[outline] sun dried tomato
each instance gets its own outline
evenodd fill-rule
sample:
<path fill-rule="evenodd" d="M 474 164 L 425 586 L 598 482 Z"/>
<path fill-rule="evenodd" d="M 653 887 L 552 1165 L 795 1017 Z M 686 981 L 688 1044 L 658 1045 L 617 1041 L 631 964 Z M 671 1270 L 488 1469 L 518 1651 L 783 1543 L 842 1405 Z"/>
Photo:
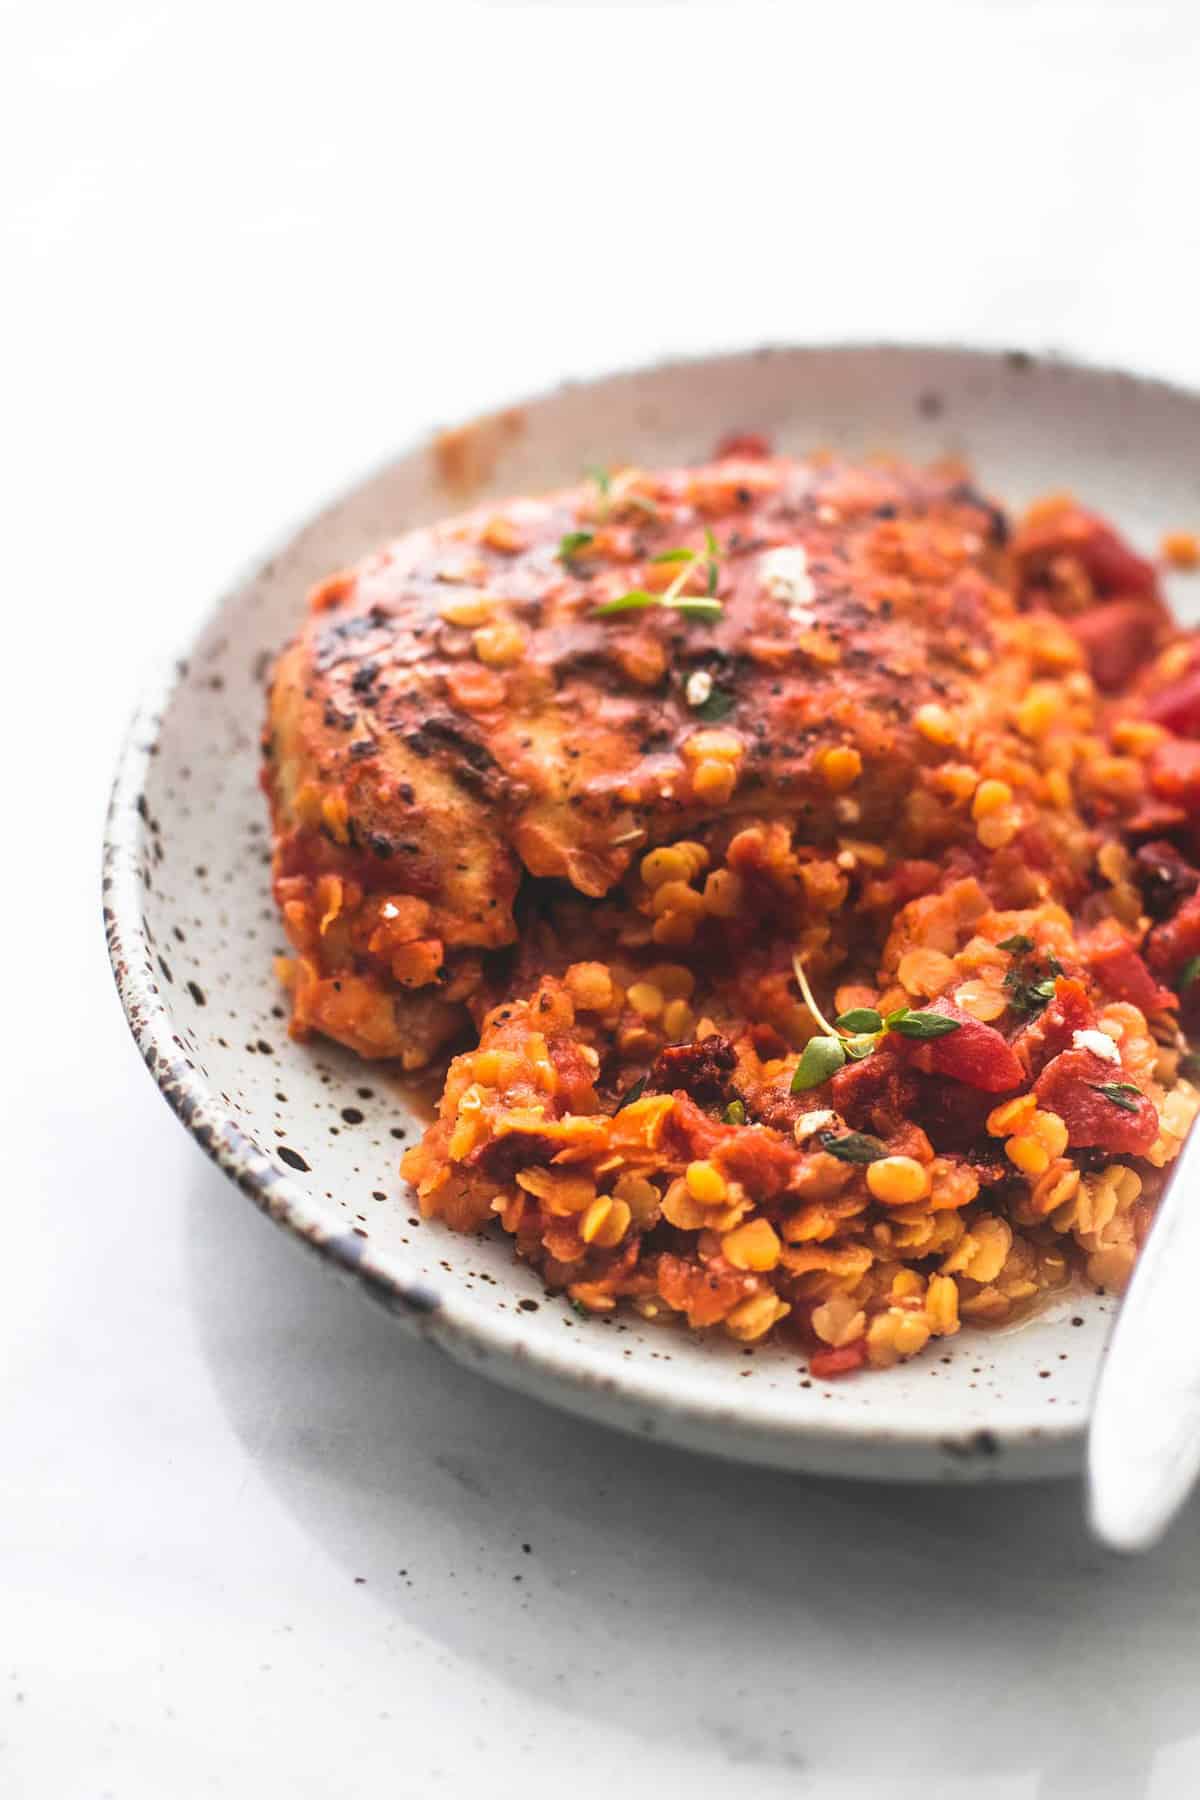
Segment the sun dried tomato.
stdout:
<path fill-rule="evenodd" d="M 1155 920 L 1164 920 L 1174 913 L 1182 901 L 1192 896 L 1200 886 L 1200 873 L 1170 842 L 1159 840 L 1142 845 L 1135 854 L 1135 875 L 1141 889 L 1145 909 Z"/>

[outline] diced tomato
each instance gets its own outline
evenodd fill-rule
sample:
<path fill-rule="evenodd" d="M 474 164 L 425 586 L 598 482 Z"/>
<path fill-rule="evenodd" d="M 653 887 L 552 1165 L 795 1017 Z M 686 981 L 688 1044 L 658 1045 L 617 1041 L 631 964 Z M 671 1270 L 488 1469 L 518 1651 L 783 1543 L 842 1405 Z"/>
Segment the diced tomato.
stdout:
<path fill-rule="evenodd" d="M 713 452 L 713 460 L 737 458 L 759 459 L 770 457 L 774 453 L 770 440 L 763 434 L 756 432 L 742 432 L 734 431 L 720 438 Z"/>
<path fill-rule="evenodd" d="M 866 1339 L 859 1339 L 853 1343 L 837 1348 L 823 1349 L 812 1354 L 809 1365 L 811 1374 L 821 1380 L 842 1376 L 860 1369 L 865 1365 L 867 1358 Z"/>
<path fill-rule="evenodd" d="M 1080 543 L 1071 547 L 1083 563 L 1097 593 L 1103 596 L 1157 596 L 1157 573 L 1153 564 L 1136 553 L 1109 524 L 1091 515 L 1086 515 L 1092 528 Z"/>
<path fill-rule="evenodd" d="M 1025 870 L 1035 870 L 1047 876 L 1054 891 L 1065 899 L 1081 891 L 1081 877 L 1062 850 L 1038 824 L 1024 826 L 1015 841 L 1015 847 L 1019 851 L 1021 867 Z"/>
<path fill-rule="evenodd" d="M 1119 599 L 1095 606 L 1065 621 L 1085 652 L 1093 679 L 1102 690 L 1110 692 L 1124 686 L 1144 662 L 1155 641 L 1162 624 L 1161 610 L 1157 602 L 1138 599 Z"/>
<path fill-rule="evenodd" d="M 1080 940 L 1080 949 L 1100 986 L 1112 999 L 1131 1003 L 1147 1014 L 1176 1003 L 1174 994 L 1156 981 L 1141 956 L 1115 920 L 1107 919 Z"/>
<path fill-rule="evenodd" d="M 1051 1060 L 1039 1076 L 1034 1089 L 1040 1106 L 1059 1115 L 1066 1124 L 1073 1148 L 1095 1146 L 1111 1152 L 1143 1154 L 1158 1135 L 1159 1123 L 1156 1108 L 1144 1095 L 1122 1092 L 1118 1098 L 1111 1098 L 1101 1090 L 1125 1079 L 1114 1065 L 1089 1050 L 1069 1049 Z"/>
<path fill-rule="evenodd" d="M 679 1088 L 673 1092 L 674 1105 L 665 1127 L 686 1160 L 707 1159 L 716 1147 L 729 1137 L 733 1128 L 718 1121 L 696 1104 L 685 1090 Z"/>
<path fill-rule="evenodd" d="M 1147 958 L 1152 968 L 1168 979 L 1173 978 L 1190 958 L 1200 953 L 1200 893 L 1185 901 L 1173 918 L 1154 928 L 1147 939 Z"/>
<path fill-rule="evenodd" d="M 1187 814 L 1182 807 L 1169 805 L 1164 802 L 1149 801 L 1126 818 L 1125 827 L 1128 834 L 1133 837 L 1176 830 L 1187 823 Z"/>
<path fill-rule="evenodd" d="M 1145 717 L 1184 737 L 1200 736 L 1200 668 L 1193 668 L 1179 679 L 1164 686 L 1143 702 L 1142 710 Z"/>
<path fill-rule="evenodd" d="M 888 1135 L 895 1124 L 912 1111 L 916 1088 L 896 1037 L 889 1035 L 884 1038 L 876 1051 L 862 1061 L 849 1062 L 834 1075 L 829 1085 L 832 1106 L 855 1129 L 876 1127 Z"/>
<path fill-rule="evenodd" d="M 1013 1041 L 1013 1049 L 1034 1075 L 1053 1057 L 1072 1046 L 1075 1031 L 1093 1028 L 1096 1022 L 1095 1010 L 1082 982 L 1061 976 L 1056 982 L 1054 997 L 1041 1015 L 1022 1029 Z"/>
<path fill-rule="evenodd" d="M 1111 596 L 1156 596 L 1158 579 L 1154 565 L 1137 554 L 1107 522 L 1068 501 L 1052 510 L 1039 509 L 1039 516 L 1021 527 L 1014 540 L 1014 552 L 1021 561 L 1040 566 L 1049 558 L 1062 554 L 1072 555 L 1084 566 L 1096 594 L 1104 599 Z"/>
<path fill-rule="evenodd" d="M 912 899 L 931 891 L 948 872 L 945 865 L 922 859 L 909 859 L 897 862 L 888 873 L 888 880 L 893 889 L 896 906 L 901 905 Z"/>
<path fill-rule="evenodd" d="M 958 1026 L 955 1031 L 930 1040 L 904 1040 L 915 1065 L 923 1070 L 944 1075 L 990 1093 L 1009 1092 L 1021 1084 L 1024 1072 L 1011 1047 L 997 1029 L 976 1019 L 944 996 L 931 1003 L 927 1010 L 955 1020 Z"/>
<path fill-rule="evenodd" d="M 782 1138 L 774 1132 L 739 1126 L 733 1130 L 719 1151 L 717 1160 L 723 1172 L 741 1182 L 758 1200 L 770 1198 L 786 1189 L 802 1155 L 792 1138 Z"/>
<path fill-rule="evenodd" d="M 1163 799 L 1180 804 L 1190 813 L 1200 812 L 1200 743 L 1173 738 L 1159 745 L 1150 759 L 1148 772 L 1150 787 Z"/>
<path fill-rule="evenodd" d="M 975 1160 L 982 1146 L 987 1144 L 986 1120 L 996 1103 L 994 1095 L 958 1082 L 949 1082 L 941 1074 L 914 1074 L 917 1087 L 916 1101 L 910 1112 L 918 1119 L 933 1148 L 940 1154 L 950 1153 Z"/>
<path fill-rule="evenodd" d="M 747 1277 L 719 1257 L 704 1266 L 664 1252 L 658 1258 L 656 1272 L 658 1292 L 673 1310 L 685 1312 L 690 1326 L 698 1329 L 715 1323 L 724 1318 L 747 1292 Z"/>

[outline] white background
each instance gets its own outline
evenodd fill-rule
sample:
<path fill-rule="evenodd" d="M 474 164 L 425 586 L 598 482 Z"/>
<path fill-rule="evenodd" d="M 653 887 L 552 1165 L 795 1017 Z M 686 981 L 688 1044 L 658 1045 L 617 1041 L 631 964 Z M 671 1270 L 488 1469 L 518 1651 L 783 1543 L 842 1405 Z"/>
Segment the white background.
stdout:
<path fill-rule="evenodd" d="M 1116 1566 L 1087 1545 L 1074 1486 L 941 1494 L 851 1487 L 742 1472 L 621 1440 L 493 1390 L 417 1348 L 273 1232 L 203 1160 L 156 1095 L 127 1039 L 106 972 L 98 920 L 98 844 L 110 764 L 142 671 L 249 555 L 338 484 L 432 426 L 560 378 L 681 348 L 857 334 L 1052 346 L 1198 379 L 1200 24 L 1191 5 L 952 4 L 494 7 L 34 0 L 0 6 L 0 388 L 6 850 L 4 1226 L 0 1242 L 0 1792 L 14 1800 L 254 1796 L 715 1794 L 1141 1800 L 1200 1789 L 1200 1509 L 1148 1560 Z"/>

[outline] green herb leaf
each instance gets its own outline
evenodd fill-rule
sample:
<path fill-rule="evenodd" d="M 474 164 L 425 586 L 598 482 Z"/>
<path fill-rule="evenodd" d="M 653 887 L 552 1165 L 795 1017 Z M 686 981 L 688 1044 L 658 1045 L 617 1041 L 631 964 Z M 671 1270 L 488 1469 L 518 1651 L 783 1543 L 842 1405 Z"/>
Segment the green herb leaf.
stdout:
<path fill-rule="evenodd" d="M 824 1083 L 844 1065 L 846 1057 L 842 1042 L 837 1037 L 815 1036 L 806 1043 L 793 1078 L 790 1091 L 794 1094 L 810 1090 Z"/>
<path fill-rule="evenodd" d="M 823 1150 L 843 1161 L 859 1164 L 870 1164 L 886 1156 L 887 1152 L 883 1144 L 877 1139 L 867 1134 L 855 1132 L 840 1136 L 827 1132 L 818 1133 L 818 1142 Z"/>
<path fill-rule="evenodd" d="M 591 1317 L 589 1309 L 579 1300 L 573 1298 L 568 1301 L 572 1309 L 580 1318 L 587 1319 Z"/>
<path fill-rule="evenodd" d="M 591 466 L 585 469 L 586 476 L 596 485 L 602 497 L 608 498 L 611 486 L 611 475 L 609 470 L 602 466 Z"/>
<path fill-rule="evenodd" d="M 694 561 L 697 553 L 687 548 L 676 548 L 661 552 L 650 558 L 652 564 L 668 564 Z"/>
<path fill-rule="evenodd" d="M 855 1061 L 861 1060 L 873 1053 L 878 1046 L 880 1034 L 872 1032 L 847 1036 L 841 1040 L 843 1047 L 848 1058 Z"/>
<path fill-rule="evenodd" d="M 721 554 L 719 545 L 711 529 L 706 526 L 704 531 L 705 542 L 709 557 L 717 560 Z"/>
<path fill-rule="evenodd" d="M 1015 968 L 1010 968 L 1004 978 L 1003 984 L 1009 995 L 1009 1003 L 1013 1010 L 1023 1015 L 1030 1016 L 1040 1013 L 1055 995 L 1055 983 L 1053 977 L 1031 980 Z"/>
<path fill-rule="evenodd" d="M 724 690 L 714 687 L 705 701 L 699 706 L 690 709 L 694 716 L 707 723 L 717 722 L 725 717 L 735 708 L 736 700 L 734 695 Z"/>
<path fill-rule="evenodd" d="M 560 541 L 557 553 L 558 559 L 566 563 L 594 542 L 594 533 L 580 530 L 565 534 Z"/>
<path fill-rule="evenodd" d="M 628 611 L 639 610 L 660 604 L 660 597 L 645 590 L 634 589 L 611 600 L 599 604 L 593 608 L 593 616 L 610 616 Z"/>
<path fill-rule="evenodd" d="M 1130 1097 L 1135 1096 L 1141 1097 L 1141 1091 L 1135 1084 L 1124 1082 L 1088 1083 L 1093 1090 L 1102 1094 L 1113 1104 L 1128 1112 L 1135 1113 L 1139 1110 L 1138 1100 Z"/>
<path fill-rule="evenodd" d="M 641 1097 L 647 1085 L 649 1077 L 648 1072 L 635 1080 L 619 1099 L 614 1111 L 618 1112 Z"/>
<path fill-rule="evenodd" d="M 904 1037 L 917 1040 L 926 1040 L 941 1037 L 961 1028 L 962 1021 L 953 1019 L 939 1013 L 928 1011 L 907 1011 L 904 1016 L 897 1019 L 889 1028 Z"/>
<path fill-rule="evenodd" d="M 722 1116 L 725 1123 L 733 1125 L 744 1125 L 746 1121 L 746 1110 L 743 1102 L 738 1098 L 726 1105 Z"/>
<path fill-rule="evenodd" d="M 869 1008 L 853 1008 L 837 1018 L 835 1022 L 839 1029 L 855 1033 L 879 1033 L 883 1028 L 883 1019 L 877 1010 Z"/>
<path fill-rule="evenodd" d="M 697 597 L 679 597 L 663 603 L 669 605 L 688 616 L 707 619 L 715 619 L 721 616 L 723 609 L 722 604 L 718 599 Z"/>
<path fill-rule="evenodd" d="M 1035 947 L 1034 940 L 1022 934 L 1016 934 L 998 943 L 998 948 L 1014 954 L 1021 954 L 1031 952 Z"/>
<path fill-rule="evenodd" d="M 1182 993 L 1195 982 L 1200 975 L 1200 955 L 1194 955 L 1184 964 L 1179 976 L 1177 984 L 1178 991 Z"/>
<path fill-rule="evenodd" d="M 1047 952 L 1044 957 L 1044 962 L 1052 977 L 1058 977 L 1062 976 L 1064 972 L 1062 966 L 1055 955 L 1051 952 Z"/>

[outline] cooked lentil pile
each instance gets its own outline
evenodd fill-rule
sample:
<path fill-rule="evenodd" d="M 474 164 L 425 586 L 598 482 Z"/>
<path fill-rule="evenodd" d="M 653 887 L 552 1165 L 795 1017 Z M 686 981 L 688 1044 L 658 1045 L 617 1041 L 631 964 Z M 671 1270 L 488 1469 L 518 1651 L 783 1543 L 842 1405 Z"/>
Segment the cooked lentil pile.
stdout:
<path fill-rule="evenodd" d="M 1171 622 L 1152 566 L 1071 498 L 1046 499 L 1017 525 L 958 468 L 790 460 L 740 438 L 704 467 L 597 475 L 572 491 L 488 508 L 408 537 L 316 589 L 303 630 L 276 667 L 263 749 L 275 830 L 274 888 L 294 954 L 282 963 L 297 1037 L 317 1032 L 412 1069 L 451 1054 L 437 1119 L 401 1165 L 426 1214 L 462 1232 L 500 1227 L 549 1286 L 595 1314 L 621 1306 L 749 1343 L 790 1334 L 820 1377 L 894 1364 L 964 1325 L 1007 1321 L 1078 1278 L 1121 1290 L 1200 1101 L 1183 1028 L 1200 964 L 1200 650 Z"/>

